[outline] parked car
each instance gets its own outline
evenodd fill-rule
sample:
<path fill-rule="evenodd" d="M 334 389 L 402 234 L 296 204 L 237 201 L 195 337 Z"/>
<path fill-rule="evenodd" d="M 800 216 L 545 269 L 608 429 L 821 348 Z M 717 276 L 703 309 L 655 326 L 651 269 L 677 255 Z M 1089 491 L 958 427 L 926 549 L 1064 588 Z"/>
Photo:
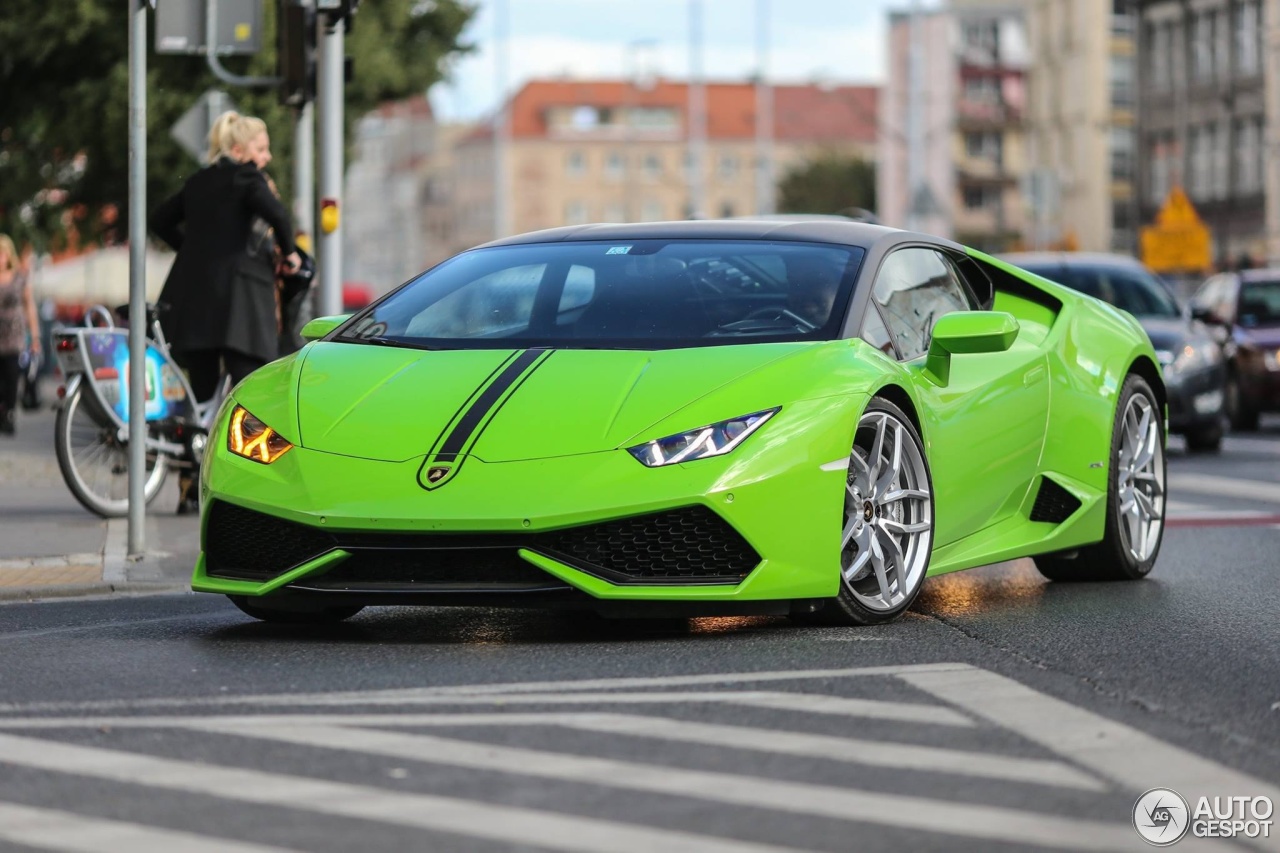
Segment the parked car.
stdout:
<path fill-rule="evenodd" d="M 1197 452 L 1218 452 L 1225 428 L 1223 416 L 1227 374 L 1223 348 L 1208 325 L 1181 309 L 1168 287 L 1135 259 L 1118 255 L 1067 253 L 1028 253 L 1007 255 L 1004 259 L 1022 268 L 1109 303 L 1134 315 L 1148 334 L 1160 360 L 1168 391 L 1169 432 L 1184 435 L 1189 450 Z"/>
<path fill-rule="evenodd" d="M 1218 327 L 1227 362 L 1226 411 L 1233 427 L 1239 430 L 1257 430 L 1260 412 L 1280 411 L 1280 267 L 1219 274 L 1207 280 L 1193 296 L 1190 307 L 1194 316 Z"/>

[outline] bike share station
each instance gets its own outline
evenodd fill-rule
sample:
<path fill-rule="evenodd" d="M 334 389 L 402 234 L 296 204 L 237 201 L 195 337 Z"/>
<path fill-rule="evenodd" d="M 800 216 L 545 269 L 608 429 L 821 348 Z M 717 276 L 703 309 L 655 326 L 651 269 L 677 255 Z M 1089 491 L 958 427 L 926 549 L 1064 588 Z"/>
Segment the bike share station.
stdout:
<path fill-rule="evenodd" d="M 64 330 L 55 337 L 55 355 L 67 381 L 54 435 L 59 465 L 71 491 L 86 508 L 106 518 L 128 516 L 127 554 L 137 560 L 145 551 L 145 505 L 158 494 L 170 467 L 198 465 L 226 386 L 210 401 L 196 401 L 185 375 L 173 361 L 153 306 L 147 305 L 145 289 L 146 201 L 146 50 L 148 10 L 155 13 L 155 52 L 203 57 L 216 77 L 231 86 L 278 89 L 282 103 L 295 108 L 294 213 L 299 232 L 314 233 L 316 195 L 325 210 L 340 211 L 343 167 L 343 91 L 347 76 L 344 36 L 360 0 L 276 0 L 277 77 L 242 77 L 222 67 L 220 56 L 256 54 L 263 46 L 264 0 L 127 0 L 129 11 L 129 299 L 126 328 L 116 326 L 111 310 L 98 305 L 86 315 L 86 327 Z M 336 314 L 341 310 L 341 251 L 338 216 L 328 215 L 316 237 L 320 314 Z M 211 89 L 172 129 L 176 139 L 199 160 L 212 121 L 230 105 L 222 93 Z M 127 489 L 122 496 L 111 484 L 127 472 Z M 317 138 L 312 102 L 319 108 L 319 133 Z M 313 142 L 318 149 L 319 170 L 314 169 Z"/>

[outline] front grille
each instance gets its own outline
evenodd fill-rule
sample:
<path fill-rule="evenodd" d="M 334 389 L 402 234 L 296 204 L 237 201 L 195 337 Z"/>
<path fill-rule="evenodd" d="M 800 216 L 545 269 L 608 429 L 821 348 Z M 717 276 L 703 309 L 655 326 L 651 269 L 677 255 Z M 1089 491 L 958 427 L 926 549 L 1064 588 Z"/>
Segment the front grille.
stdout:
<path fill-rule="evenodd" d="M 760 562 L 760 556 L 735 529 L 709 508 L 694 506 L 646 516 L 635 517 L 558 531 L 540 535 L 539 550 L 546 549 L 574 565 L 610 580 L 622 581 L 691 580 L 722 581 L 743 579 Z"/>
<path fill-rule="evenodd" d="M 332 590 L 368 589 L 474 589 L 478 588 L 533 589 L 564 588 L 565 584 L 521 558 L 514 547 L 486 547 L 470 548 L 428 547 L 409 549 L 396 548 L 353 550 L 350 557 L 322 575 L 306 577 L 297 583 L 309 588 Z"/>
<path fill-rule="evenodd" d="M 218 500 L 210 508 L 205 536 L 206 572 L 212 576 L 235 579 L 269 580 L 334 548 L 333 537 L 326 532 Z"/>
<path fill-rule="evenodd" d="M 266 581 L 338 547 L 352 554 L 324 574 L 302 580 L 308 587 L 336 588 L 445 587 L 462 584 L 471 587 L 527 587 L 560 583 L 518 556 L 519 548 L 537 552 L 616 584 L 703 583 L 738 583 L 758 565 L 761 557 L 731 525 L 710 509 L 699 506 L 540 533 L 427 534 L 325 531 L 219 501 L 211 508 L 206 533 L 206 570 L 211 577 Z"/>
<path fill-rule="evenodd" d="M 1081 505 L 1080 501 L 1063 487 L 1048 477 L 1042 477 L 1040 487 L 1030 515 L 1030 520 L 1040 522 L 1061 523 L 1071 516 Z"/>

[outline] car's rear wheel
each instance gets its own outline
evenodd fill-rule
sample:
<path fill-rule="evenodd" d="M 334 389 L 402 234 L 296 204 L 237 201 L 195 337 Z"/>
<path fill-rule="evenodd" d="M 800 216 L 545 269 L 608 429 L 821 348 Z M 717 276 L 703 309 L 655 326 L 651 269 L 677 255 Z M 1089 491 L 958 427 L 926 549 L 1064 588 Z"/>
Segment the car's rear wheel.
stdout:
<path fill-rule="evenodd" d="M 1259 427 L 1260 416 L 1257 410 L 1250 407 L 1244 396 L 1238 375 L 1232 374 L 1228 379 L 1224 393 L 1224 407 L 1233 431 L 1256 431 Z"/>
<path fill-rule="evenodd" d="M 1158 402 L 1148 383 L 1138 375 L 1129 375 L 1122 388 L 1113 428 L 1105 532 L 1102 541 L 1079 550 L 1074 558 L 1048 555 L 1035 557 L 1037 568 L 1047 578 L 1058 581 L 1131 580 L 1145 577 L 1154 565 L 1162 539 L 1165 509 L 1166 479 L 1163 422 Z"/>
<path fill-rule="evenodd" d="M 1194 453 L 1220 453 L 1224 432 L 1222 424 L 1215 423 L 1209 426 L 1192 429 L 1186 432 L 1185 437 L 1188 451 Z"/>
<path fill-rule="evenodd" d="M 889 401 L 874 397 L 861 416 L 851 451 L 844 493 L 840 559 L 841 582 L 839 594 L 820 611 L 824 621 L 860 625 L 884 623 L 899 617 L 916 599 L 925 577 L 931 554 L 933 526 L 932 482 L 923 444 L 915 427 L 905 413 Z"/>
<path fill-rule="evenodd" d="M 261 599 L 247 596 L 229 595 L 231 602 L 244 613 L 254 618 L 271 623 L 301 625 L 317 625 L 337 623 L 353 616 L 362 610 L 363 606 L 351 605 L 335 606 L 296 602 L 290 602 L 286 605 L 274 605 L 265 602 Z"/>

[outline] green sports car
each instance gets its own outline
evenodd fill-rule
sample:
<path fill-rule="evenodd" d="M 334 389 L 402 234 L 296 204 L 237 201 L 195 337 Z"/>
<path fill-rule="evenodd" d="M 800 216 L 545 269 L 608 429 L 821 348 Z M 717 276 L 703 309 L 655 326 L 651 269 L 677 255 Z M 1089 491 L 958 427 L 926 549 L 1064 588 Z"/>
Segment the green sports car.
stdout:
<path fill-rule="evenodd" d="M 927 576 L 1029 555 L 1051 580 L 1138 579 L 1150 572 L 1160 547 L 1165 507 L 1165 392 L 1155 352 L 1135 318 L 1112 307 L 944 239 L 864 223 L 736 221 L 573 226 L 504 239 L 458 254 L 353 315 L 311 321 L 303 350 L 261 369 L 235 388 L 217 420 L 201 472 L 202 546 L 192 588 L 226 595 L 253 617 L 287 623 L 343 619 L 370 604 L 574 605 L 623 615 L 773 613 L 856 625 L 890 621 L 910 607 Z"/>

